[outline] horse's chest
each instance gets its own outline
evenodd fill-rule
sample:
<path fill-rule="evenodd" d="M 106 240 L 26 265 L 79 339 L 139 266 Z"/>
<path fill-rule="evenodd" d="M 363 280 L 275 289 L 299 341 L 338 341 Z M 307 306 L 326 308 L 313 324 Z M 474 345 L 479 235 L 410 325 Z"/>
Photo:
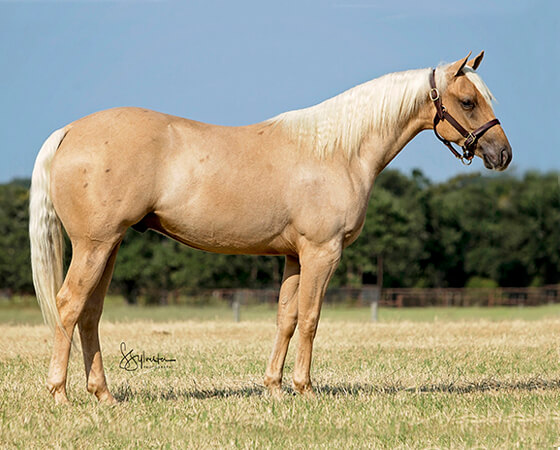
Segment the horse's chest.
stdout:
<path fill-rule="evenodd" d="M 356 211 L 357 214 L 353 214 L 349 221 L 347 222 L 344 235 L 343 242 L 343 246 L 346 247 L 353 243 L 359 236 L 363 228 L 365 221 L 365 213 L 360 212 Z"/>

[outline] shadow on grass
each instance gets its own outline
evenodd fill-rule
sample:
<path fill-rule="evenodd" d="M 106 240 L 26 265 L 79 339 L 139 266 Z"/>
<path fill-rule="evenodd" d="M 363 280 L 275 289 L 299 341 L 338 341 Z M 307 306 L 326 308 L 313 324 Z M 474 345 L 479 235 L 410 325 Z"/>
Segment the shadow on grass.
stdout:
<path fill-rule="evenodd" d="M 560 389 L 560 379 L 552 379 L 550 380 L 539 377 L 516 382 L 504 381 L 491 378 L 486 379 L 475 382 L 461 382 L 461 381 L 446 383 L 425 384 L 411 387 L 398 384 L 375 385 L 365 384 L 347 384 L 332 386 L 326 385 L 314 388 L 319 395 L 342 396 L 347 396 L 369 394 L 395 394 L 400 392 L 423 393 L 439 393 L 462 394 L 481 392 L 498 391 L 518 391 L 551 390 Z"/>
<path fill-rule="evenodd" d="M 417 393 L 438 393 L 461 394 L 491 392 L 548 390 L 560 389 L 560 379 L 547 379 L 536 377 L 518 382 L 502 381 L 490 378 L 475 382 L 458 382 L 423 385 L 408 387 L 397 384 L 378 385 L 357 383 L 351 383 L 336 385 L 320 385 L 315 387 L 315 391 L 318 396 L 343 397 L 359 396 L 375 394 L 394 394 L 402 392 Z M 164 390 L 134 390 L 128 385 L 122 385 L 118 387 L 114 395 L 119 402 L 125 402 L 137 399 L 153 401 L 162 400 L 197 399 L 227 398 L 232 397 L 242 398 L 257 397 L 263 397 L 268 395 L 267 389 L 263 385 L 252 384 L 254 385 L 238 388 L 224 388 L 184 390 L 171 387 Z M 297 395 L 291 387 L 284 387 L 284 393 L 288 396 Z"/>
<path fill-rule="evenodd" d="M 264 386 L 254 385 L 236 389 L 232 388 L 216 389 L 206 389 L 184 390 L 171 387 L 164 390 L 132 390 L 129 385 L 123 385 L 118 387 L 114 395 L 115 399 L 122 403 L 137 398 L 144 400 L 168 400 L 191 399 L 206 399 L 217 398 L 262 396 L 266 394 L 266 390 Z"/>

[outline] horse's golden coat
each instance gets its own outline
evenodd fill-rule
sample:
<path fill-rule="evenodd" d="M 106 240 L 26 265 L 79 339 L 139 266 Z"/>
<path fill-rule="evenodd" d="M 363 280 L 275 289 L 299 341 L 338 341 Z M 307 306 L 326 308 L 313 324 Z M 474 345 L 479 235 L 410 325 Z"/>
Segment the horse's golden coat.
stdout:
<path fill-rule="evenodd" d="M 275 395 L 280 392 L 283 366 L 289 341 L 298 325 L 300 336 L 293 377 L 294 387 L 300 393 L 311 393 L 310 369 L 312 348 L 324 293 L 344 248 L 356 239 L 362 227 L 375 177 L 417 133 L 431 128 L 434 111 L 426 90 L 409 116 L 398 119 L 382 133 L 373 128 L 360 131 L 352 140 L 358 147 L 354 152 L 336 151 L 321 155 L 304 148 L 318 139 L 297 137 L 280 119 L 242 127 L 214 126 L 139 108 L 118 108 L 96 113 L 65 126 L 63 139 L 49 144 L 54 155 L 50 167 L 37 163 L 35 170 L 50 178 L 50 193 L 34 181 L 31 195 L 48 203 L 49 198 L 72 243 L 73 253 L 71 265 L 56 299 L 58 312 L 55 341 L 47 383 L 57 402 L 66 402 L 66 375 L 71 336 L 78 323 L 85 363 L 88 390 L 104 401 L 114 401 L 107 387 L 99 348 L 98 321 L 120 243 L 128 227 L 151 228 L 193 247 L 214 252 L 287 255 L 279 301 L 277 335 L 266 372 L 265 383 Z M 452 114 L 472 129 L 494 117 L 489 102 L 467 77 L 455 75 L 463 60 L 443 68 L 447 88 L 442 94 Z M 501 127 L 495 127 L 481 139 L 477 152 L 491 168 L 504 169 L 511 158 L 511 150 Z M 440 134 L 457 143 L 462 138 L 445 123 L 440 125 Z M 461 110 L 458 100 L 466 96 L 473 98 L 478 108 L 472 111 Z M 35 221 L 31 228 L 32 242 L 40 225 L 32 201 L 31 213 Z"/>

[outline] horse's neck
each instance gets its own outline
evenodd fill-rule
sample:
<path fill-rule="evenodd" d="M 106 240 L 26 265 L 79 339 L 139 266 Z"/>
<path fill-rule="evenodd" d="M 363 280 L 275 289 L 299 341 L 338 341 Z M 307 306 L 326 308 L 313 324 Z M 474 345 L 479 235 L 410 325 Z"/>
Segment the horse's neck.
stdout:
<path fill-rule="evenodd" d="M 391 130 L 391 132 L 382 134 L 372 130 L 366 135 L 360 148 L 359 156 L 363 170 L 364 182 L 370 184 L 369 188 L 370 190 L 376 176 L 383 170 L 414 137 L 422 131 L 430 128 L 433 114 L 433 107 L 429 101 L 425 101 L 420 107 L 416 113 Z"/>
<path fill-rule="evenodd" d="M 411 71 L 391 74 L 353 89 L 342 95 L 340 99 L 350 99 L 346 109 L 353 112 L 352 123 L 361 124 L 361 130 L 356 134 L 358 147 L 345 152 L 351 159 L 357 159 L 356 174 L 360 177 L 363 187 L 370 193 L 374 179 L 418 133 L 432 126 L 434 108 L 428 97 L 430 87 L 429 82 L 429 70 L 422 69 Z M 366 107 L 362 107 L 365 99 L 367 100 Z"/>
<path fill-rule="evenodd" d="M 360 183 L 366 192 L 370 191 L 375 177 L 402 149 L 419 132 L 430 127 L 433 115 L 433 106 L 428 98 L 429 88 L 429 70 L 422 69 L 391 74 L 355 87 L 318 105 L 306 109 L 287 112 L 269 120 L 266 124 L 282 125 L 279 129 L 301 148 L 307 148 L 313 157 L 332 157 L 340 161 L 341 167 L 349 167 L 353 178 Z"/>

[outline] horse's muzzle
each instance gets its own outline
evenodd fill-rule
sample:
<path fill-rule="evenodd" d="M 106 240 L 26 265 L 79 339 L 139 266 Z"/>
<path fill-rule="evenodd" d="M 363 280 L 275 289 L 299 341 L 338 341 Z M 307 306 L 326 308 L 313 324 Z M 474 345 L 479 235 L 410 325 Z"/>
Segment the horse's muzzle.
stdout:
<path fill-rule="evenodd" d="M 512 159 L 512 150 L 509 144 L 500 147 L 496 149 L 492 149 L 484 150 L 483 155 L 483 159 L 485 167 L 492 170 L 502 171 L 506 169 L 510 163 Z"/>

